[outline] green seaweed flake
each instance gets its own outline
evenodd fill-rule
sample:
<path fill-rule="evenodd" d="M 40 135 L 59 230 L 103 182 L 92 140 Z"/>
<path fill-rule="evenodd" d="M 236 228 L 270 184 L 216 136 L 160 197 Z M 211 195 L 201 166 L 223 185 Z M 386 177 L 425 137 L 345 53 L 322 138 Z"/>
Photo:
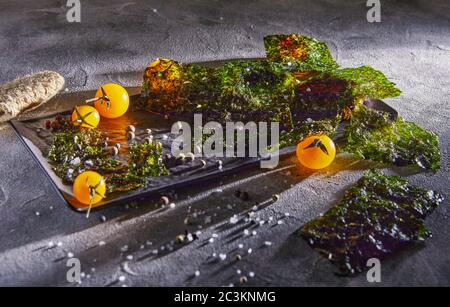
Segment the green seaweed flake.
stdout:
<path fill-rule="evenodd" d="M 396 88 L 394 83 L 388 80 L 386 76 L 381 72 L 369 66 L 364 66 L 356 68 L 347 68 L 335 70 L 330 73 L 333 76 L 347 81 L 351 83 L 352 95 L 356 100 L 371 99 L 380 99 L 399 96 L 402 92 L 397 88 Z"/>
<path fill-rule="evenodd" d="M 352 153 L 364 159 L 368 159 L 385 163 L 392 163 L 399 166 L 414 164 L 422 168 L 437 171 L 440 167 L 440 155 L 438 138 L 435 134 L 424 129 L 411 122 L 406 121 L 400 117 L 394 121 L 390 120 L 387 113 L 371 109 L 364 106 L 359 106 L 352 112 L 349 126 L 345 130 L 345 135 L 347 142 L 344 151 Z"/>
<path fill-rule="evenodd" d="M 342 200 L 320 217 L 306 224 L 298 232 L 309 244 L 313 248 L 337 266 L 342 274 L 348 275 L 360 272 L 366 269 L 367 260 L 373 258 L 384 259 L 416 242 L 424 240 L 431 235 L 424 225 L 424 220 L 443 200 L 442 196 L 436 192 L 411 185 L 402 177 L 385 175 L 376 170 L 370 170 L 365 172 L 363 176 L 356 184 L 346 191 Z"/>
<path fill-rule="evenodd" d="M 272 35 L 264 37 L 264 42 L 267 58 L 271 61 L 279 63 L 286 69 L 290 71 L 327 71 L 335 69 L 339 66 L 334 60 L 326 44 L 310 37 L 297 34 L 281 35 Z"/>

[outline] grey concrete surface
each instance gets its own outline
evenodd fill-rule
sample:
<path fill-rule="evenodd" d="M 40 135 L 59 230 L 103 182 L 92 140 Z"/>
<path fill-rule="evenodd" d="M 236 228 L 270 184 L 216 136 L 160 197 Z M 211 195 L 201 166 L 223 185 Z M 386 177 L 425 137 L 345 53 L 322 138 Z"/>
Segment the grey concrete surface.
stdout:
<path fill-rule="evenodd" d="M 43 68 L 59 71 L 67 80 L 68 91 L 91 89 L 107 81 L 138 86 L 143 68 L 156 57 L 168 57 L 183 61 L 195 61 L 264 56 L 262 37 L 267 34 L 296 32 L 314 36 L 328 43 L 341 66 L 370 65 L 385 72 L 403 91 L 402 97 L 386 101 L 398 110 L 403 117 L 437 133 L 441 140 L 442 168 L 437 174 L 415 173 L 402 169 L 386 170 L 404 175 L 412 182 L 442 192 L 447 199 L 426 222 L 434 236 L 423 244 L 382 263 L 382 286 L 450 286 L 450 183 L 449 179 L 450 163 L 450 4 L 447 0 L 382 1 L 382 21 L 378 24 L 367 23 L 365 1 L 288 0 L 272 1 L 116 1 L 82 1 L 81 23 L 71 24 L 66 21 L 66 2 L 58 0 L 20 1 L 1 0 L 0 5 L 0 83 Z M 276 171 L 251 170 L 207 185 L 179 191 L 175 209 L 156 209 L 155 199 L 93 213 L 90 220 L 64 206 L 9 126 L 3 125 L 0 131 L 0 285 L 75 286 L 66 281 L 66 262 L 69 252 L 80 259 L 84 275 L 81 286 L 93 285 L 206 286 L 239 285 L 238 268 L 244 276 L 254 272 L 247 285 L 252 286 L 370 286 L 363 274 L 349 278 L 338 277 L 333 267 L 295 235 L 295 230 L 330 207 L 342 194 L 343 190 L 355 182 L 370 165 L 341 155 L 329 169 L 314 173 L 298 168 L 293 161 L 284 161 Z M 228 219 L 236 213 L 240 218 L 255 205 L 259 206 L 254 216 L 269 222 L 254 229 L 257 235 L 243 236 L 247 223 L 230 224 Z M 172 246 L 171 242 L 186 229 L 202 232 L 198 240 L 188 244 Z M 252 201 L 243 203 L 232 195 L 235 189 L 247 189 Z M 190 227 L 183 224 L 186 216 L 193 217 L 196 212 L 198 224 Z M 282 196 L 276 204 L 268 201 L 275 192 Z M 214 259 L 213 254 L 228 254 L 224 261 Z M 243 256 L 241 262 L 232 261 L 237 252 Z M 212 244 L 208 241 L 214 234 L 219 235 Z M 273 242 L 272 246 L 264 246 L 265 241 Z M 193 277 L 197 269 L 201 275 Z"/>

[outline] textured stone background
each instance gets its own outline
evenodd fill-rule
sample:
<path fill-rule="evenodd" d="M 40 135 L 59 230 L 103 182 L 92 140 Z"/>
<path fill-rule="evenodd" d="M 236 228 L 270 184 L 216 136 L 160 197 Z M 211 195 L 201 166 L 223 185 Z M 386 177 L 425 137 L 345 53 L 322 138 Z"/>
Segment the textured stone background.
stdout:
<path fill-rule="evenodd" d="M 55 70 L 66 76 L 69 91 L 92 89 L 107 81 L 119 82 L 126 85 L 139 85 L 141 71 L 155 57 L 168 57 L 183 61 L 193 61 L 264 56 L 262 39 L 265 34 L 296 32 L 314 36 L 328 43 L 341 66 L 371 65 L 385 72 L 403 91 L 402 97 L 387 101 L 406 118 L 434 131 L 440 136 L 443 167 L 437 174 L 414 173 L 400 169 L 387 170 L 405 175 L 413 182 L 442 192 L 448 199 L 429 219 L 427 224 L 435 235 L 425 245 L 413 248 L 382 264 L 382 285 L 450 285 L 450 211 L 449 207 L 450 135 L 450 4 L 447 0 L 394 1 L 382 0 L 382 23 L 370 25 L 366 20 L 365 1 L 211 1 L 82 1 L 82 23 L 67 24 L 65 1 L 1 0 L 0 5 L 0 83 L 43 68 Z M 84 276 L 82 285 L 157 285 L 218 286 L 238 283 L 237 268 L 247 275 L 251 271 L 256 274 L 247 285 L 334 285 L 341 286 L 368 285 L 364 274 L 350 278 L 336 277 L 333 267 L 293 234 L 303 224 L 326 210 L 370 165 L 340 156 L 332 167 L 317 173 L 309 173 L 287 160 L 277 171 L 248 171 L 237 176 L 179 192 L 175 209 L 155 210 L 155 200 L 95 212 L 89 220 L 65 207 L 8 125 L 0 127 L 0 285 L 66 285 L 66 254 L 71 253 L 81 259 Z M 266 220 L 273 216 L 274 221 L 257 228 L 257 236 L 241 237 L 246 223 L 231 225 L 227 222 L 233 214 L 242 215 L 256 203 L 259 207 L 254 215 Z M 198 213 L 203 235 L 193 243 L 172 248 L 171 241 L 187 228 L 183 222 L 189 211 Z M 240 243 L 254 251 L 236 264 L 231 259 Z M 252 202 L 242 202 L 232 196 L 236 188 L 249 190 Z M 212 253 L 228 253 L 226 261 L 213 261 Z M 281 199 L 275 203 L 268 202 L 273 193 L 281 193 Z M 218 235 L 214 243 L 206 243 L 213 234 Z M 266 240 L 274 243 L 269 247 L 262 247 Z M 273 226 L 281 218 L 285 224 Z M 200 271 L 200 277 L 192 277 L 196 270 Z M 61 246 L 47 248 L 50 242 Z M 120 276 L 126 277 L 122 283 L 117 280 Z"/>

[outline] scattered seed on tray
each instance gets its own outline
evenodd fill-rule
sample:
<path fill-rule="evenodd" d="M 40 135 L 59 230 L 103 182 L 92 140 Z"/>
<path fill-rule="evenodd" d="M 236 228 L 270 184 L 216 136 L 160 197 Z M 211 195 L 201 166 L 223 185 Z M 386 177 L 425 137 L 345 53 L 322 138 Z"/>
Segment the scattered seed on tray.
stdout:
<path fill-rule="evenodd" d="M 247 283 L 247 281 L 248 281 L 246 276 L 242 276 L 240 279 L 240 283 L 243 284 Z"/>
<path fill-rule="evenodd" d="M 185 236 L 180 234 L 181 235 L 177 235 L 176 238 L 176 242 L 179 243 L 183 243 L 185 239 Z"/>
<path fill-rule="evenodd" d="M 169 203 L 169 198 L 166 196 L 162 196 L 160 199 L 161 204 L 166 205 L 170 204 Z"/>
<path fill-rule="evenodd" d="M 274 194 L 272 197 L 273 202 L 277 202 L 280 198 L 281 197 L 277 194 Z"/>

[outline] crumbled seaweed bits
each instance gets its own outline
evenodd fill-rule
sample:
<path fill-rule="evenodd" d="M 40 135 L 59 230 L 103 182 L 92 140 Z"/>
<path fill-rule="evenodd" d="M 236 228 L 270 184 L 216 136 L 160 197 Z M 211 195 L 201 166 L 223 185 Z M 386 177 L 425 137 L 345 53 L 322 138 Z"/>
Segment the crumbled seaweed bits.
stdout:
<path fill-rule="evenodd" d="M 109 173 L 121 171 L 123 167 L 115 160 L 110 158 L 108 153 L 103 149 L 104 138 L 101 132 L 96 129 L 85 129 L 72 127 L 68 127 L 55 133 L 52 145 L 46 155 L 52 165 L 54 172 L 67 184 L 72 184 L 75 179 L 79 174 L 88 169 L 95 170 L 101 173 Z"/>
<path fill-rule="evenodd" d="M 97 129 L 87 129 L 68 127 L 63 130 L 57 132 L 54 137 L 52 145 L 47 153 L 47 157 L 51 163 L 56 175 L 61 178 L 65 184 L 72 184 L 78 175 L 88 169 L 96 171 L 104 176 L 108 187 L 108 193 L 124 192 L 136 189 L 145 185 L 149 177 L 163 176 L 168 175 L 168 171 L 162 159 L 162 147 L 156 143 L 133 144 L 130 149 L 130 158 L 128 162 L 123 163 L 112 158 L 107 148 L 104 147 L 105 139 L 104 135 Z"/>
<path fill-rule="evenodd" d="M 169 175 L 169 171 L 163 161 L 162 154 L 162 147 L 157 143 L 143 143 L 141 144 L 131 144 L 128 165 L 126 172 L 112 174 L 112 176 L 108 178 L 109 190 L 116 192 L 123 192 L 133 190 L 146 185 L 147 182 L 150 177 L 157 177 Z"/>
<path fill-rule="evenodd" d="M 272 35 L 264 37 L 264 42 L 267 58 L 272 61 L 282 64 L 285 69 L 293 71 L 325 71 L 335 69 L 339 66 L 334 60 L 326 44 L 318 41 L 316 39 L 297 34 L 281 34 L 279 35 Z"/>
<path fill-rule="evenodd" d="M 156 142 L 154 143 L 149 143 L 135 144 L 131 145 L 130 150 L 129 167 L 131 173 L 139 177 L 146 177 L 150 176 L 155 177 L 161 176 L 168 175 L 168 171 L 166 167 L 163 162 L 162 155 L 162 146 Z"/>
<path fill-rule="evenodd" d="M 367 267 L 367 260 L 373 258 L 384 259 L 405 248 L 417 242 L 424 240 L 431 235 L 424 225 L 424 220 L 443 200 L 442 196 L 436 192 L 411 185 L 402 177 L 385 175 L 377 170 L 370 170 L 365 172 L 363 176 L 356 184 L 346 191 L 341 202 L 334 206 L 322 216 L 306 224 L 298 232 L 309 244 L 313 248 L 336 265 L 342 274 L 349 275 L 364 271 Z"/>
<path fill-rule="evenodd" d="M 422 168 L 437 171 L 440 167 L 440 154 L 438 137 L 433 133 L 422 128 L 413 123 L 405 121 L 403 118 L 398 118 L 394 121 L 390 120 L 387 113 L 368 108 L 362 105 L 354 109 L 351 113 L 350 125 L 345 130 L 345 135 L 347 143 L 343 150 L 356 155 L 361 158 L 399 166 L 412 165 L 416 165 Z"/>

